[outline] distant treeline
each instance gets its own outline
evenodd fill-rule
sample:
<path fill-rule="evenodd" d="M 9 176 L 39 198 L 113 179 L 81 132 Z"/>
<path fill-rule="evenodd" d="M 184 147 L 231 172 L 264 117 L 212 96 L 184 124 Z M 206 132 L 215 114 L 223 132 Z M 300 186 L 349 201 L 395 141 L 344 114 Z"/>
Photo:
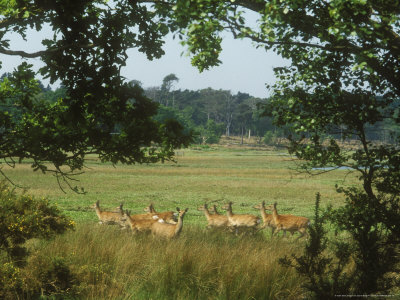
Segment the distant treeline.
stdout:
<path fill-rule="evenodd" d="M 155 118 L 160 121 L 168 119 L 176 119 L 189 130 L 196 132 L 195 143 L 217 143 L 222 135 L 231 136 L 236 136 L 247 137 L 253 136 L 258 137 L 258 143 L 275 144 L 278 139 L 286 136 L 291 133 L 290 127 L 280 128 L 273 125 L 272 118 L 267 116 L 265 109 L 268 99 L 254 97 L 246 93 L 233 94 L 228 90 L 217 90 L 210 88 L 198 90 L 174 90 L 172 85 L 179 80 L 174 73 L 164 77 L 161 86 L 149 87 L 143 87 L 140 81 L 133 80 L 129 83 L 133 86 L 138 85 L 142 87 L 146 96 L 156 102 L 160 104 L 158 113 Z M 370 140 L 394 144 L 396 135 L 400 134 L 400 129 L 390 118 L 369 126 L 368 133 Z M 54 90 L 49 85 L 45 86 L 39 81 L 40 91 L 36 98 L 40 101 L 53 103 L 66 96 L 66 90 L 62 85 Z M 1 98 L 0 105 L 0 110 L 6 110 L 17 119 L 22 114 L 14 104 L 13 99 Z M 345 128 L 332 128 L 331 134 L 327 137 L 341 138 L 341 130 Z M 10 74 L 5 72 L 0 78 L 0 83 Z"/>
<path fill-rule="evenodd" d="M 282 135 L 282 130 L 278 130 L 272 123 L 271 118 L 262 116 L 264 110 L 259 106 L 266 103 L 267 99 L 256 98 L 246 93 L 241 93 L 233 94 L 227 90 L 217 90 L 210 88 L 193 91 L 194 90 L 174 90 L 170 91 L 163 86 L 159 87 L 153 87 L 144 89 L 147 96 L 160 104 L 159 113 L 157 117 L 161 120 L 167 118 L 176 118 L 187 127 L 194 130 L 197 134 L 197 143 L 217 143 L 221 135 L 232 136 L 258 136 L 261 143 L 263 136 L 269 131 Z"/>

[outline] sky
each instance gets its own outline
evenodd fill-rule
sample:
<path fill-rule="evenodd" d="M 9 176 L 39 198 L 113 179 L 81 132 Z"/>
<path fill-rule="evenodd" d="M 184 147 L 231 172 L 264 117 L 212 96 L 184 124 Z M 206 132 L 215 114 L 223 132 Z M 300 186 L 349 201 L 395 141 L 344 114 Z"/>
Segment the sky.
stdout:
<path fill-rule="evenodd" d="M 264 85 L 274 83 L 273 67 L 287 65 L 283 59 L 271 51 L 266 52 L 262 47 L 257 49 L 249 40 L 235 40 L 227 33 L 224 38 L 220 59 L 222 64 L 200 73 L 190 62 L 190 58 L 184 54 L 185 50 L 179 43 L 178 39 L 173 40 L 172 35 L 167 37 L 164 47 L 165 55 L 159 59 L 149 61 L 144 54 L 134 49 L 128 50 L 128 57 L 127 66 L 122 69 L 122 75 L 128 80 L 139 80 L 144 88 L 150 87 L 161 86 L 163 78 L 172 73 L 178 77 L 179 81 L 174 85 L 173 89 L 182 89 L 197 90 L 210 87 L 214 89 L 230 90 L 234 95 L 238 92 L 247 93 L 253 96 L 263 98 L 270 94 Z M 51 34 L 48 28 L 41 32 L 29 30 L 26 42 L 14 34 L 8 34 L 12 50 L 23 50 L 27 52 L 34 52 L 44 49 L 40 42 L 44 35 Z M 11 72 L 24 60 L 20 57 L 14 56 L 0 55 L 2 66 L 0 73 Z M 28 62 L 34 64 L 36 70 L 43 65 L 40 59 L 29 59 Z M 44 85 L 49 83 L 43 80 Z"/>

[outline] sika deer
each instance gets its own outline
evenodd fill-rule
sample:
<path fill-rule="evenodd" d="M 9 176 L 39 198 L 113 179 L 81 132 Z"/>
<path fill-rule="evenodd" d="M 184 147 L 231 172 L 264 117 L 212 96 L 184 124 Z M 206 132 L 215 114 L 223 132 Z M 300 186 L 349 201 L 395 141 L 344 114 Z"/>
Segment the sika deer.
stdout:
<path fill-rule="evenodd" d="M 232 202 L 229 202 L 226 206 L 222 207 L 227 211 L 227 216 L 229 223 L 229 227 L 231 227 L 235 229 L 236 234 L 238 234 L 238 229 L 240 228 L 244 228 L 251 229 L 255 230 L 257 226 L 260 222 L 260 218 L 257 216 L 249 214 L 233 214 L 232 209 Z"/>
<path fill-rule="evenodd" d="M 265 209 L 272 210 L 272 222 L 276 228 L 275 235 L 281 230 L 285 230 L 290 232 L 293 235 L 294 232 L 299 232 L 301 235 L 296 239 L 306 236 L 308 237 L 307 228 L 310 224 L 310 220 L 305 217 L 289 215 L 279 215 L 276 208 L 277 202 L 272 205 L 270 205 Z"/>
<path fill-rule="evenodd" d="M 168 223 L 172 224 L 176 224 L 177 223 L 177 219 L 178 213 L 176 212 L 171 211 L 161 212 L 156 212 L 154 208 L 154 206 L 151 202 L 151 204 L 145 208 L 143 210 L 149 214 L 156 215 L 161 219 L 162 219 Z"/>
<path fill-rule="evenodd" d="M 99 205 L 99 201 L 98 201 L 91 207 L 94 208 L 99 219 L 99 223 L 102 224 L 114 225 L 117 224 L 121 226 L 121 227 L 125 227 L 125 223 L 126 219 L 122 211 L 122 208 L 123 204 L 120 204 L 119 209 L 121 210 L 117 212 L 103 211 L 101 210 Z"/>
<path fill-rule="evenodd" d="M 172 238 L 177 237 L 180 233 L 182 229 L 183 225 L 183 220 L 184 216 L 188 210 L 188 207 L 184 210 L 179 210 L 181 209 L 177 208 L 179 215 L 177 224 L 169 224 L 165 222 L 161 219 L 159 221 L 154 223 L 151 228 L 151 232 L 153 236 L 158 236 L 166 238 Z"/>
<path fill-rule="evenodd" d="M 273 236 L 276 228 L 275 224 L 273 221 L 273 219 L 272 214 L 268 214 L 265 212 L 266 208 L 265 205 L 265 201 L 263 201 L 263 202 L 259 204 L 254 206 L 255 209 L 259 209 L 263 220 L 263 226 L 259 229 L 261 230 L 265 228 L 267 226 L 271 227 L 271 236 Z M 284 236 L 286 236 L 286 231 L 285 229 L 281 229 L 284 231 Z M 283 216 L 289 216 L 287 215 L 280 215 Z M 293 232 L 290 233 L 293 235 Z"/>
<path fill-rule="evenodd" d="M 207 228 L 215 227 L 216 228 L 227 228 L 229 224 L 229 222 L 227 216 L 216 214 L 218 213 L 212 214 L 210 214 L 207 204 L 205 202 L 205 204 L 199 207 L 198 210 L 203 211 L 207 220 L 208 224 L 207 223 Z"/>
<path fill-rule="evenodd" d="M 151 230 L 152 225 L 160 219 L 157 215 L 154 215 L 149 218 L 144 218 L 138 217 L 140 218 L 134 217 L 138 215 L 130 215 L 128 211 L 126 210 L 125 214 L 127 217 L 127 222 L 131 228 L 133 233 L 135 234 L 139 232 L 143 233 L 150 232 Z"/>
<path fill-rule="evenodd" d="M 268 226 L 269 227 L 271 227 L 271 235 L 273 235 L 275 230 L 275 227 L 273 223 L 272 214 L 267 214 L 265 211 L 265 201 L 263 201 L 259 204 L 254 206 L 255 209 L 259 209 L 260 211 L 263 222 L 262 228 L 261 226 L 260 229 L 261 230 Z"/>

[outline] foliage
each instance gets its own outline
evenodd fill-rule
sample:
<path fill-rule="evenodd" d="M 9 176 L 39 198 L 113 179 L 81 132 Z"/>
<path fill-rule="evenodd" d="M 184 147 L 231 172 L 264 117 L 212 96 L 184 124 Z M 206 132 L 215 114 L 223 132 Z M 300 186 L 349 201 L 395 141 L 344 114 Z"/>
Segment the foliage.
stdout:
<path fill-rule="evenodd" d="M 61 214 L 57 207 L 50 205 L 49 201 L 44 199 L 35 199 L 29 195 L 19 195 L 4 182 L 0 182 L 0 263 L 0 297 L 9 299 L 18 298 L 18 295 L 23 295 L 24 283 L 24 277 L 22 269 L 25 265 L 30 252 L 26 249 L 26 242 L 34 238 L 43 239 L 48 239 L 74 228 L 74 222 Z M 62 272 L 58 265 L 53 269 Z M 59 286 L 56 282 L 53 287 Z M 64 272 L 69 272 L 66 268 Z"/>
<path fill-rule="evenodd" d="M 273 116 L 276 125 L 287 126 L 291 130 L 289 151 L 303 162 L 301 170 L 313 173 L 313 167 L 346 167 L 359 173 L 360 189 L 338 189 L 345 193 L 347 204 L 341 208 L 331 212 L 333 222 L 338 229 L 351 235 L 351 240 L 343 241 L 340 249 L 351 249 L 355 265 L 354 274 L 356 278 L 349 291 L 372 294 L 389 292 L 392 285 L 390 260 L 394 267 L 400 264 L 399 256 L 395 254 L 399 246 L 394 237 L 399 235 L 400 205 L 399 192 L 400 148 L 396 146 L 399 140 L 398 132 L 383 144 L 373 143 L 367 129 L 372 128 L 378 129 L 385 121 L 394 126 L 399 125 L 398 111 L 400 94 L 400 70 L 399 66 L 400 48 L 400 5 L 394 1 L 351 1 L 347 0 L 329 1 L 233 1 L 198 1 L 182 1 L 177 2 L 173 18 L 178 24 L 186 26 L 182 33 L 187 35 L 185 42 L 194 54 L 193 62 L 202 69 L 214 64 L 218 58 L 212 58 L 207 46 L 218 49 L 214 44 L 219 44 L 222 28 L 229 28 L 235 37 L 251 39 L 259 46 L 271 49 L 290 61 L 290 66 L 274 68 L 278 81 L 270 87 L 272 91 L 271 102 L 265 107 L 268 115 Z M 358 139 L 358 145 L 349 150 L 340 146 L 337 139 L 339 135 L 342 141 Z M 258 22 L 256 26 L 247 21 L 246 8 L 258 14 Z M 192 32 L 193 27 L 197 31 L 201 30 L 209 36 L 197 40 Z M 323 282 L 318 283 L 318 288 L 323 289 Z"/>
<path fill-rule="evenodd" d="M 274 133 L 274 132 L 271 131 L 267 131 L 264 136 L 263 138 L 263 142 L 266 144 L 274 144 L 276 139 L 276 137 Z"/>
<path fill-rule="evenodd" d="M 400 269 L 399 265 L 393 263 L 393 259 L 396 255 L 398 239 L 386 226 L 399 227 L 398 214 L 391 209 L 399 209 L 393 206 L 397 201 L 379 198 L 379 202 L 373 201 L 362 191 L 353 188 L 345 190 L 341 189 L 346 195 L 345 205 L 336 210 L 329 207 L 322 215 L 319 207 L 320 201 L 320 194 L 316 195 L 315 214 L 314 222 L 309 229 L 310 239 L 307 244 L 302 255 L 292 254 L 291 258 L 286 257 L 280 260 L 281 264 L 293 267 L 306 279 L 304 286 L 310 293 L 307 298 L 314 299 L 336 299 L 338 295 L 362 295 L 387 294 L 400 284 L 400 280 L 396 276 Z M 324 225 L 329 222 L 336 230 L 347 234 L 333 237 L 329 239 Z M 385 223 L 382 218 L 389 219 Z"/>
<path fill-rule="evenodd" d="M 1 80 L 0 87 L 0 105 L 7 108 L 0 111 L 0 156 L 13 166 L 15 157 L 19 160 L 27 158 L 33 160 L 32 168 L 44 172 L 54 172 L 58 179 L 70 184 L 70 175 L 77 174 L 83 168 L 86 155 L 94 153 L 99 155 L 103 161 L 118 162 L 129 164 L 138 163 L 150 163 L 171 158 L 176 147 L 187 146 L 191 140 L 191 136 L 184 134 L 182 126 L 175 121 L 170 120 L 164 124 L 156 122 L 152 117 L 157 113 L 157 105 L 144 96 L 142 88 L 128 84 L 120 74 L 121 67 L 125 66 L 127 50 L 134 47 L 146 54 L 149 59 L 158 58 L 163 54 L 161 38 L 169 32 L 165 24 L 159 23 L 153 11 L 139 2 L 117 1 L 111 6 L 103 0 L 83 1 L 11 1 L 0 7 L 2 19 L 0 26 L 0 53 L 7 55 L 16 55 L 26 58 L 39 58 L 44 64 L 39 73 L 53 83 L 60 80 L 66 92 L 49 99 L 43 96 L 40 84 L 35 78 L 32 66 L 24 62 L 16 68 L 12 75 Z M 43 50 L 31 53 L 24 51 L 10 49 L 10 44 L 5 35 L 8 31 L 25 38 L 29 29 L 39 31 L 46 25 L 51 27 L 54 32 L 53 36 L 42 38 Z M 52 162 L 52 167 L 44 162 Z M 117 128 L 119 134 L 114 134 Z"/>
<path fill-rule="evenodd" d="M 347 244 L 339 241 L 334 242 L 334 258 L 327 250 L 329 241 L 327 237 L 327 232 L 325 228 L 327 218 L 325 215 L 321 216 L 320 203 L 320 194 L 317 192 L 315 203 L 315 214 L 313 222 L 308 228 L 310 237 L 306 244 L 303 255 L 299 255 L 293 254 L 289 259 L 285 254 L 285 257 L 279 260 L 282 265 L 293 267 L 306 279 L 303 285 L 309 292 L 307 299 L 334 299 L 341 295 L 358 295 L 358 293 L 350 293 L 350 288 L 354 282 L 354 272 L 344 269 L 349 267 L 351 251 Z M 360 295 L 366 293 L 361 291 Z"/>
<path fill-rule="evenodd" d="M 200 126 L 196 128 L 199 137 L 198 142 L 202 144 L 214 144 L 218 143 L 222 134 L 224 130 L 224 124 L 217 124 L 214 120 L 210 119 L 211 120 L 208 120 L 205 127 Z"/>
<path fill-rule="evenodd" d="M 74 227 L 74 223 L 66 217 L 61 214 L 57 207 L 50 205 L 49 201 L 44 199 L 38 200 L 28 195 L 19 195 L 5 183 L 1 181 L 0 190 L 0 199 L 1 203 L 0 216 L 0 229 L 1 235 L 0 246 L 0 250 L 5 252 L 10 260 L 23 265 L 23 261 L 27 254 L 24 244 L 27 240 L 34 238 L 49 238 L 62 233 Z"/>
<path fill-rule="evenodd" d="M 174 74 L 172 73 L 164 77 L 160 92 L 161 92 L 161 97 L 160 102 L 166 105 L 167 107 L 169 104 L 169 93 L 170 93 L 173 86 L 174 82 L 178 82 L 179 80 L 177 76 Z M 172 106 L 174 106 L 174 96 L 172 93 Z"/>
<path fill-rule="evenodd" d="M 145 88 L 145 94 L 157 102 L 166 104 L 162 97 L 168 99 L 169 107 L 178 110 L 184 115 L 186 119 L 190 120 L 191 126 L 198 127 L 197 132 L 204 131 L 207 126 L 207 122 L 211 120 L 219 124 L 224 124 L 226 135 L 240 135 L 249 130 L 253 131 L 257 136 L 262 136 L 267 129 L 276 130 L 276 126 L 272 125 L 271 118 L 260 115 L 262 111 L 258 108 L 258 104 L 265 103 L 266 99 L 261 99 L 253 97 L 248 94 L 238 92 L 235 96 L 230 91 L 224 90 L 216 90 L 209 88 L 195 91 L 187 90 L 177 90 L 166 93 L 162 87 L 157 87 Z M 187 126 L 189 122 L 185 122 L 184 125 Z"/>

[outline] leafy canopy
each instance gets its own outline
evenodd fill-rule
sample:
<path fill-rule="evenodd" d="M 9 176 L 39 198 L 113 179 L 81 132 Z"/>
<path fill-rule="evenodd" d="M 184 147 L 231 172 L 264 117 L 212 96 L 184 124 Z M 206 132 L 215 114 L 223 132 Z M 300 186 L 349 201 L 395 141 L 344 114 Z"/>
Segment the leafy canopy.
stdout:
<path fill-rule="evenodd" d="M 296 258 L 297 270 L 308 275 L 307 287 L 315 299 L 326 298 L 328 292 L 331 299 L 336 294 L 388 294 L 399 281 L 392 275 L 398 272 L 399 260 L 398 256 L 400 229 L 400 154 L 398 130 L 392 132 L 394 143 L 375 143 L 367 131 L 385 122 L 393 128 L 398 128 L 400 122 L 399 113 L 400 81 L 400 6 L 398 1 L 356 0 L 311 1 L 297 0 L 273 0 L 269 1 L 247 0 L 220 1 L 200 0 L 196 1 L 173 1 L 172 11 L 169 15 L 175 25 L 184 29 L 180 31 L 189 50 L 193 55 L 193 64 L 198 66 L 201 70 L 220 63 L 218 59 L 223 31 L 227 29 L 237 38 L 249 38 L 258 46 L 275 51 L 290 62 L 289 66 L 274 69 L 278 81 L 270 87 L 272 94 L 270 104 L 265 107 L 265 113 L 274 117 L 275 124 L 288 127 L 290 144 L 289 151 L 302 161 L 300 169 L 314 174 L 313 167 L 346 167 L 360 174 L 360 187 L 337 189 L 345 195 L 345 205 L 339 209 L 328 209 L 327 218 L 339 231 L 346 231 L 350 239 L 336 237 L 334 252 L 337 258 L 328 262 L 321 258 L 323 247 L 317 242 L 325 239 L 323 230 L 316 230 L 304 256 Z M 357 141 L 357 145 L 342 147 L 337 139 Z M 311 256 L 317 264 L 306 260 Z M 252 19 L 255 14 L 257 19 L 255 24 Z M 352 265 L 349 258 L 352 254 Z"/>
<path fill-rule="evenodd" d="M 150 101 L 139 86 L 129 85 L 120 74 L 120 70 L 126 63 L 128 49 L 135 47 L 150 59 L 158 58 L 163 54 L 162 39 L 168 32 L 167 26 L 159 22 L 156 13 L 147 6 L 134 1 L 0 1 L 0 53 L 6 55 L 17 55 L 23 58 L 38 58 L 46 64 L 40 69 L 40 74 L 52 83 L 58 81 L 65 87 L 66 93 L 55 102 L 46 101 L 40 97 L 40 87 L 30 64 L 22 62 L 10 76 L 3 77 L 0 83 L 0 158 L 12 166 L 16 160 L 31 159 L 34 170 L 54 173 L 58 179 L 70 184 L 70 176 L 82 169 L 86 155 L 96 154 L 104 161 L 128 163 L 150 163 L 172 158 L 174 148 L 189 145 L 192 133 L 185 131 L 179 123 L 173 120 L 163 123 L 154 120 L 158 105 Z M 45 26 L 51 27 L 55 35 L 46 37 L 42 39 L 44 50 L 29 53 L 23 49 L 11 49 L 6 33 L 13 32 L 26 39 L 28 29 L 41 30 Z"/>

